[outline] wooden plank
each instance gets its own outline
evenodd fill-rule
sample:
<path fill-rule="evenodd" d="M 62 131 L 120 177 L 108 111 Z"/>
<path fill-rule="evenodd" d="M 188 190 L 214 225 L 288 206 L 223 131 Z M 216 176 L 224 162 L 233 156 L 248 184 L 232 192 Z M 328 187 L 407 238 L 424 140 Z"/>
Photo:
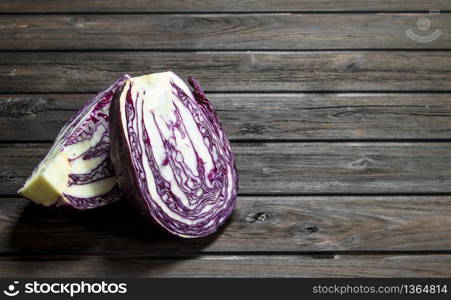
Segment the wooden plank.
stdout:
<path fill-rule="evenodd" d="M 2 40 L 0 50 L 102 50 L 108 49 L 123 50 L 137 49 L 145 50 L 177 49 L 214 50 L 245 50 L 249 49 L 268 50 L 350 49 L 451 49 L 451 14 L 444 13 L 436 16 L 430 16 L 423 14 L 270 14 L 256 14 L 146 15 L 56 15 L 50 17 L 46 15 L 8 15 L 0 17 L 0 27 L 2 31 Z M 405 32 L 409 29 L 421 36 L 430 34 L 434 29 L 441 30 L 441 36 L 429 43 L 422 43 L 411 40 Z M 432 23 L 433 28 L 426 33 L 416 28 L 418 19 L 426 15 Z"/>
<path fill-rule="evenodd" d="M 207 91 L 229 92 L 246 91 L 366 91 L 451 91 L 451 51 L 386 52 L 382 51 L 370 52 L 246 52 L 134 52 L 2 52 L 0 56 L 0 93 L 44 93 L 97 92 L 124 73 L 129 73 L 136 76 L 148 73 L 172 69 L 183 77 L 190 75 L 196 76 Z"/>
<path fill-rule="evenodd" d="M 19 254 L 23 255 L 46 254 L 95 254 L 120 256 L 144 255 L 156 258 L 177 255 L 191 256 L 200 253 L 210 253 L 249 252 L 254 253 L 283 252 L 380 251 L 451 251 L 451 196 L 385 196 L 273 197 L 249 197 L 241 196 L 238 200 L 236 209 L 229 223 L 216 235 L 200 239 L 180 239 L 166 236 L 152 227 L 124 202 L 90 211 L 80 212 L 58 212 L 32 204 L 27 200 L 19 198 L 0 198 L 0 254 Z"/>
<path fill-rule="evenodd" d="M 231 140 L 313 140 L 350 139 L 451 139 L 451 94 L 391 94 L 369 93 L 340 93 L 328 94 L 305 93 L 301 94 L 213 94 L 209 95 Z M 0 141 L 52 141 L 65 123 L 93 94 L 29 94 L 7 95 L 0 95 Z"/>
<path fill-rule="evenodd" d="M 92 278 L 90 277 L 202 277 L 343 277 L 449 277 L 451 273 L 451 255 L 367 255 L 363 256 L 341 255 L 335 255 L 330 258 L 319 258 L 304 256 L 250 256 L 235 255 L 231 256 L 204 256 L 188 259 L 115 258 L 95 257 L 80 257 L 68 259 L 55 259 L 49 258 L 37 260 L 28 260 L 21 258 L 14 258 L 4 257 L 0 258 L 0 277 L 55 277 L 59 278 L 74 277 Z"/>
<path fill-rule="evenodd" d="M 396 10 L 405 11 L 428 11 L 432 9 L 451 10 L 451 3 L 447 0 L 433 0 L 429 1 L 417 0 L 380 0 L 376 1 L 370 0 L 361 1 L 353 0 L 319 0 L 315 1 L 301 0 L 280 0 L 276 1 L 270 0 L 249 1 L 233 0 L 226 1 L 220 0 L 212 0 L 208 1 L 198 0 L 193 0 L 189 1 L 183 0 L 163 1 L 165 0 L 128 0 L 125 6 L 123 1 L 116 0 L 112 1 L 108 0 L 80 0 L 75 2 L 70 0 L 34 1 L 36 0 L 2 0 L 0 3 L 0 13 L 19 13 L 30 12 L 34 13 L 67 12 L 116 12 L 120 13 L 127 12 L 136 12 L 140 13 L 147 12 L 226 12 L 253 11 L 251 12 L 284 11 L 392 11 Z"/>
<path fill-rule="evenodd" d="M 451 193 L 451 143 L 256 143 L 235 143 L 231 146 L 236 154 L 237 166 L 240 176 L 240 193 L 245 194 L 296 194 L 338 194 L 417 193 Z M 0 167 L 0 195 L 10 195 L 15 193 L 39 162 L 50 145 L 37 143 L 39 144 L 0 144 L 0 156 L 2 160 Z"/>

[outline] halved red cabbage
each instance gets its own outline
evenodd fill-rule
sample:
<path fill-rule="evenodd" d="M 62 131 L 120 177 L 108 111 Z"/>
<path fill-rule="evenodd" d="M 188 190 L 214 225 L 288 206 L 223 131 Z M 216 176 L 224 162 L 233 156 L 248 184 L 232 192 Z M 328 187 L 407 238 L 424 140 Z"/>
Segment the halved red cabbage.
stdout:
<path fill-rule="evenodd" d="M 235 166 L 235 160 L 228 140 L 213 108 L 196 80 L 192 78 L 187 78 L 194 91 L 190 91 L 189 87 L 173 72 L 165 72 L 152 74 L 127 80 L 123 87 L 116 92 L 110 109 L 111 123 L 111 138 L 112 142 L 111 157 L 118 179 L 119 186 L 139 210 L 169 232 L 175 235 L 188 238 L 200 237 L 214 233 L 227 219 L 232 213 L 237 196 L 238 178 Z"/>
<path fill-rule="evenodd" d="M 112 98 L 116 90 L 123 85 L 126 80 L 131 77 L 125 75 L 85 104 L 60 131 L 47 155 L 33 172 L 19 192 L 23 196 L 46 206 L 67 206 L 81 210 L 90 209 L 110 203 L 119 199 L 121 195 L 118 188 L 109 155 L 110 150 L 109 127 L 109 110 Z"/>

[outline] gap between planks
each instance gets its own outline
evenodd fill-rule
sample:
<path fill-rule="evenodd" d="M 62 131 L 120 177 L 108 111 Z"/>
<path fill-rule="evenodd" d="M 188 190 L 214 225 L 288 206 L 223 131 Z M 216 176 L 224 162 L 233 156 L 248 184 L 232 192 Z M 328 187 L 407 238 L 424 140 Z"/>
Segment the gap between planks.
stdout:
<path fill-rule="evenodd" d="M 360 251 L 345 250 L 341 251 L 297 251 L 239 251 L 223 252 L 219 251 L 185 252 L 176 253 L 172 252 L 167 254 L 159 253 L 111 253 L 99 252 L 79 253 L 75 252 L 53 253 L 23 253 L 9 252 L 0 253 L 0 260 L 5 259 L 36 260 L 42 259 L 49 260 L 54 260 L 93 257 L 124 258 L 163 259 L 179 260 L 196 258 L 203 259 L 215 258 L 222 259 L 229 259 L 237 257 L 242 258 L 256 258 L 260 257 L 273 258 L 328 259 L 336 259 L 343 256 L 362 257 L 374 257 L 401 256 L 411 257 L 418 256 L 426 256 L 451 255 L 451 250 L 421 250 L 379 251 L 366 250 Z"/>
<path fill-rule="evenodd" d="M 86 16 L 99 15 L 103 16 L 106 15 L 130 15 L 134 16 L 139 15 L 199 15 L 265 15 L 297 15 L 301 14 L 312 15 L 320 14 L 333 15 L 347 15 L 362 14 L 366 15 L 375 14 L 426 14 L 430 13 L 430 9 L 418 10 L 361 10 L 347 11 L 331 10 L 327 11 L 315 10 L 310 11 L 294 10 L 283 10 L 277 11 L 271 10 L 253 11 L 249 10 L 237 11 L 189 11 L 160 11 L 162 12 L 154 11 L 145 12 L 139 11 L 123 11 L 109 12 L 101 11 L 93 12 L 85 11 L 39 12 L 6 12 L 0 11 L 0 16 L 6 16 L 10 15 L 15 16 L 53 16 L 76 15 L 88 15 Z M 444 14 L 451 13 L 451 9 L 439 10 L 439 14 Z"/>

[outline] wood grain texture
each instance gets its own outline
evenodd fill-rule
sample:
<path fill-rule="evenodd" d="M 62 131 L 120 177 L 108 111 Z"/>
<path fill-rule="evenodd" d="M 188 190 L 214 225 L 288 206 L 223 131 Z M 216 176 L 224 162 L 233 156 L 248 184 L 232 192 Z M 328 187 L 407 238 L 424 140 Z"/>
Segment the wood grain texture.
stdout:
<path fill-rule="evenodd" d="M 236 155 L 238 169 L 240 176 L 240 194 L 274 195 L 279 194 L 364 194 L 391 193 L 451 193 L 451 143 L 233 143 L 232 147 Z M 0 167 L 0 195 L 10 195 L 16 192 L 42 158 L 50 145 L 37 143 L 38 144 L 0 144 L 0 156 L 2 160 Z"/>
<path fill-rule="evenodd" d="M 232 1 L 90 0 L 68 1 L 3 0 L 0 5 L 0 158 L 0 277 L 115 277 L 119 276 L 166 277 L 451 277 L 451 2 L 447 0 L 364 0 L 284 0 Z M 193 74 L 207 90 L 231 139 L 240 175 L 240 194 L 235 212 L 228 223 L 217 234 L 201 239 L 181 239 L 165 235 L 142 219 L 125 201 L 91 211 L 80 212 L 62 211 L 38 206 L 14 195 L 49 147 L 58 130 L 87 99 L 125 72 L 135 76 L 171 69 L 185 77 Z M 413 42 L 404 34 L 408 28 L 423 36 L 437 29 L 443 31 L 439 39 L 427 44 Z M 416 21 L 426 15 L 432 22 L 431 29 L 424 32 L 416 29 Z M 440 15 L 428 15 L 429 9 L 442 10 Z"/>
<path fill-rule="evenodd" d="M 278 252 L 385 251 L 451 251 L 451 196 L 383 196 L 297 197 L 250 197 L 240 196 L 230 222 L 215 235 L 200 239 L 181 239 L 167 236 L 153 228 L 123 201 L 110 206 L 86 212 L 58 212 L 32 204 L 27 200 L 19 198 L 0 198 L 0 254 L 44 255 L 73 254 L 94 254 L 124 256 L 143 255 L 151 257 L 186 256 L 202 253 L 223 253 L 244 252 L 259 253 Z"/>
<path fill-rule="evenodd" d="M 360 256 L 336 255 L 329 258 L 320 258 L 300 256 L 252 256 L 235 255 L 231 256 L 201 256 L 196 258 L 184 260 L 166 259 L 132 258 L 84 257 L 66 259 L 51 259 L 30 260 L 4 257 L 0 258 L 0 277 L 54 277 L 58 278 L 75 277 L 91 278 L 96 277 L 235 277 L 368 277 L 449 277 L 451 273 L 449 266 L 451 262 L 451 255 L 370 255 Z"/>
<path fill-rule="evenodd" d="M 436 16 L 424 14 L 237 14 L 165 15 L 57 15 L 50 18 L 46 15 L 8 15 L 0 17 L 0 28 L 2 32 L 2 40 L 0 50 L 93 50 L 118 49 L 122 50 L 143 49 L 238 50 L 256 49 L 261 50 L 357 49 L 451 49 L 451 14 L 444 13 Z M 421 36 L 431 34 L 434 28 L 442 31 L 441 36 L 433 42 L 421 43 L 411 40 L 405 32 L 409 29 Z M 423 16 L 428 16 L 432 23 L 432 29 L 426 33 L 416 29 L 417 20 Z"/>
<path fill-rule="evenodd" d="M 361 51 L 357 52 L 225 52 L 134 52 L 3 52 L 0 56 L 0 93 L 44 93 L 97 92 L 126 72 L 134 76 L 171 69 L 185 78 L 189 75 L 194 75 L 207 91 L 229 92 L 246 91 L 287 91 L 451 91 L 451 51 L 386 52 L 382 51 L 372 52 Z"/>
<path fill-rule="evenodd" d="M 117 0 L 80 0 L 76 1 L 66 0 L 38 1 L 32 0 L 2 0 L 0 3 L 0 12 L 5 13 L 11 13 L 38 12 L 42 13 L 57 12 L 116 12 L 120 13 L 127 12 L 209 12 L 214 11 L 229 12 L 252 11 L 250 12 L 263 11 L 354 11 L 391 11 L 395 10 L 406 11 L 428 11 L 432 9 L 451 10 L 451 3 L 446 0 L 433 0 L 429 1 L 417 0 L 380 0 L 376 1 L 370 0 L 318 0 L 314 1 L 302 0 L 280 0 L 276 1 L 270 0 L 247 1 L 237 0 L 212 0 L 208 1 L 198 0 L 174 0 L 170 1 L 158 0 L 128 0 L 125 6 L 123 1 Z"/>
<path fill-rule="evenodd" d="M 299 94 L 209 94 L 210 98 L 215 107 L 229 137 L 233 140 L 288 140 L 375 139 L 379 140 L 388 139 L 451 139 L 451 94 L 392 94 L 370 93 L 338 93 L 328 94 L 303 93 Z M 0 141 L 53 141 L 60 129 L 70 118 L 93 94 L 20 94 L 16 95 L 0 95 Z"/>

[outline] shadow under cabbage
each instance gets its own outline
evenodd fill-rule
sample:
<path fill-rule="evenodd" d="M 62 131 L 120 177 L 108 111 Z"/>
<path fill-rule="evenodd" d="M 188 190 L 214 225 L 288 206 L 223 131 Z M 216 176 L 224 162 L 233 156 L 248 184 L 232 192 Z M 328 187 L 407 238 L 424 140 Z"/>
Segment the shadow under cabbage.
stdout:
<path fill-rule="evenodd" d="M 30 202 L 23 210 L 15 226 L 10 235 L 10 244 L 13 249 L 24 254 L 80 254 L 122 256 L 128 256 L 133 255 L 151 257 L 181 257 L 190 258 L 201 254 L 202 250 L 215 241 L 227 225 L 226 223 L 217 233 L 203 238 L 187 239 L 171 236 L 140 215 L 125 201 L 119 201 L 108 206 L 86 211 L 65 211 L 60 209 L 43 207 Z"/>

